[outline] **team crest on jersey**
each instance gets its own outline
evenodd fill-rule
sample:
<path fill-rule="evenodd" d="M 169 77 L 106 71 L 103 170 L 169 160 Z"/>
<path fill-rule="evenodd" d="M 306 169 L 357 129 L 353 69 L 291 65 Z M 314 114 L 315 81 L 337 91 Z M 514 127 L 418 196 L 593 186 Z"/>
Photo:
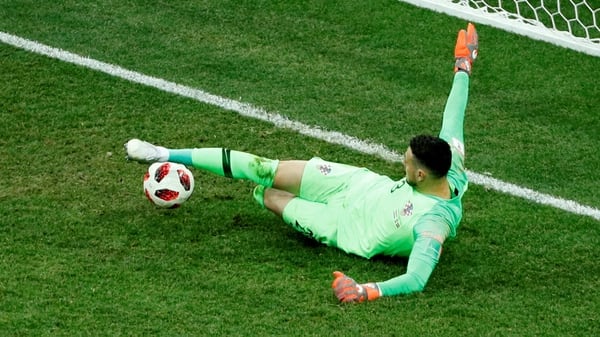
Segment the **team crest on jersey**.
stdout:
<path fill-rule="evenodd" d="M 411 216 L 413 213 L 413 205 L 411 201 L 408 201 L 405 205 L 403 209 L 403 215 L 406 216 Z"/>
<path fill-rule="evenodd" d="M 332 169 L 331 165 L 327 164 L 322 164 L 318 166 L 318 168 L 322 175 L 327 175 L 331 173 Z"/>

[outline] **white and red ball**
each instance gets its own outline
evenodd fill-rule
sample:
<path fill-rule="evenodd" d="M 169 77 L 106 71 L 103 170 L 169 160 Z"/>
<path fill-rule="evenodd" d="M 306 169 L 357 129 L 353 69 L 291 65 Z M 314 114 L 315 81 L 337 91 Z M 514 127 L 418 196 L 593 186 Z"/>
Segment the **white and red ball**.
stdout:
<path fill-rule="evenodd" d="M 146 197 L 155 205 L 162 208 L 174 208 L 178 207 L 183 203 L 191 196 L 194 189 L 194 178 L 192 172 L 185 166 L 181 164 L 169 162 L 152 163 L 144 176 L 143 186 Z"/>

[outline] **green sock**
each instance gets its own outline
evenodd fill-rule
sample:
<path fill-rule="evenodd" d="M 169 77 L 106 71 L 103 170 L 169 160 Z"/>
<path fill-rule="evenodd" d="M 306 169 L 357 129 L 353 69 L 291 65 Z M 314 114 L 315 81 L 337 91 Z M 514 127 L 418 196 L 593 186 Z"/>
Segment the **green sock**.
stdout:
<path fill-rule="evenodd" d="M 279 161 L 266 158 L 243 152 L 231 150 L 224 148 L 198 148 L 193 149 L 169 150 L 169 161 L 190 165 L 196 168 L 204 170 L 226 177 L 237 179 L 244 179 L 249 180 L 257 184 L 268 187 L 272 186 L 274 177 Z"/>

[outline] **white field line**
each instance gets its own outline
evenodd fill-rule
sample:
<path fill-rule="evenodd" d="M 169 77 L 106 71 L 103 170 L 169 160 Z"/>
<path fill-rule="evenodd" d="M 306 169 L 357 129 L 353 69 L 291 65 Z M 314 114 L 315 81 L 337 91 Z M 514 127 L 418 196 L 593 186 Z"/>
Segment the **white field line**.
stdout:
<path fill-rule="evenodd" d="M 121 67 L 78 55 L 61 49 L 55 48 L 9 34 L 0 31 L 0 41 L 15 47 L 77 65 L 92 69 L 136 83 L 156 88 L 164 91 L 236 112 L 240 115 L 257 119 L 271 123 L 278 127 L 290 129 L 305 135 L 349 148 L 363 153 L 377 156 L 388 161 L 397 162 L 402 161 L 402 156 L 381 144 L 377 144 L 338 132 L 324 130 L 318 127 L 307 125 L 287 118 L 276 113 L 269 112 L 249 104 L 211 94 L 204 91 L 125 69 Z M 537 203 L 554 207 L 572 213 L 591 217 L 600 221 L 600 210 L 589 206 L 582 205 L 577 202 L 546 194 L 522 187 L 471 171 L 467 171 L 469 181 L 503 193 L 523 198 Z"/>

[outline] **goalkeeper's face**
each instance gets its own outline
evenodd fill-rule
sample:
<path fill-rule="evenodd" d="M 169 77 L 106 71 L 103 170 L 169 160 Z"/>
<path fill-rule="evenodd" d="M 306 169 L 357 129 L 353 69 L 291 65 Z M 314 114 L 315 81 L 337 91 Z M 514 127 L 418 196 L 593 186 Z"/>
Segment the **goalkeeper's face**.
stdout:
<path fill-rule="evenodd" d="M 413 154 L 410 146 L 404 154 L 404 163 L 406 182 L 410 185 L 414 187 L 422 180 L 422 173 L 417 164 L 416 159 Z"/>

